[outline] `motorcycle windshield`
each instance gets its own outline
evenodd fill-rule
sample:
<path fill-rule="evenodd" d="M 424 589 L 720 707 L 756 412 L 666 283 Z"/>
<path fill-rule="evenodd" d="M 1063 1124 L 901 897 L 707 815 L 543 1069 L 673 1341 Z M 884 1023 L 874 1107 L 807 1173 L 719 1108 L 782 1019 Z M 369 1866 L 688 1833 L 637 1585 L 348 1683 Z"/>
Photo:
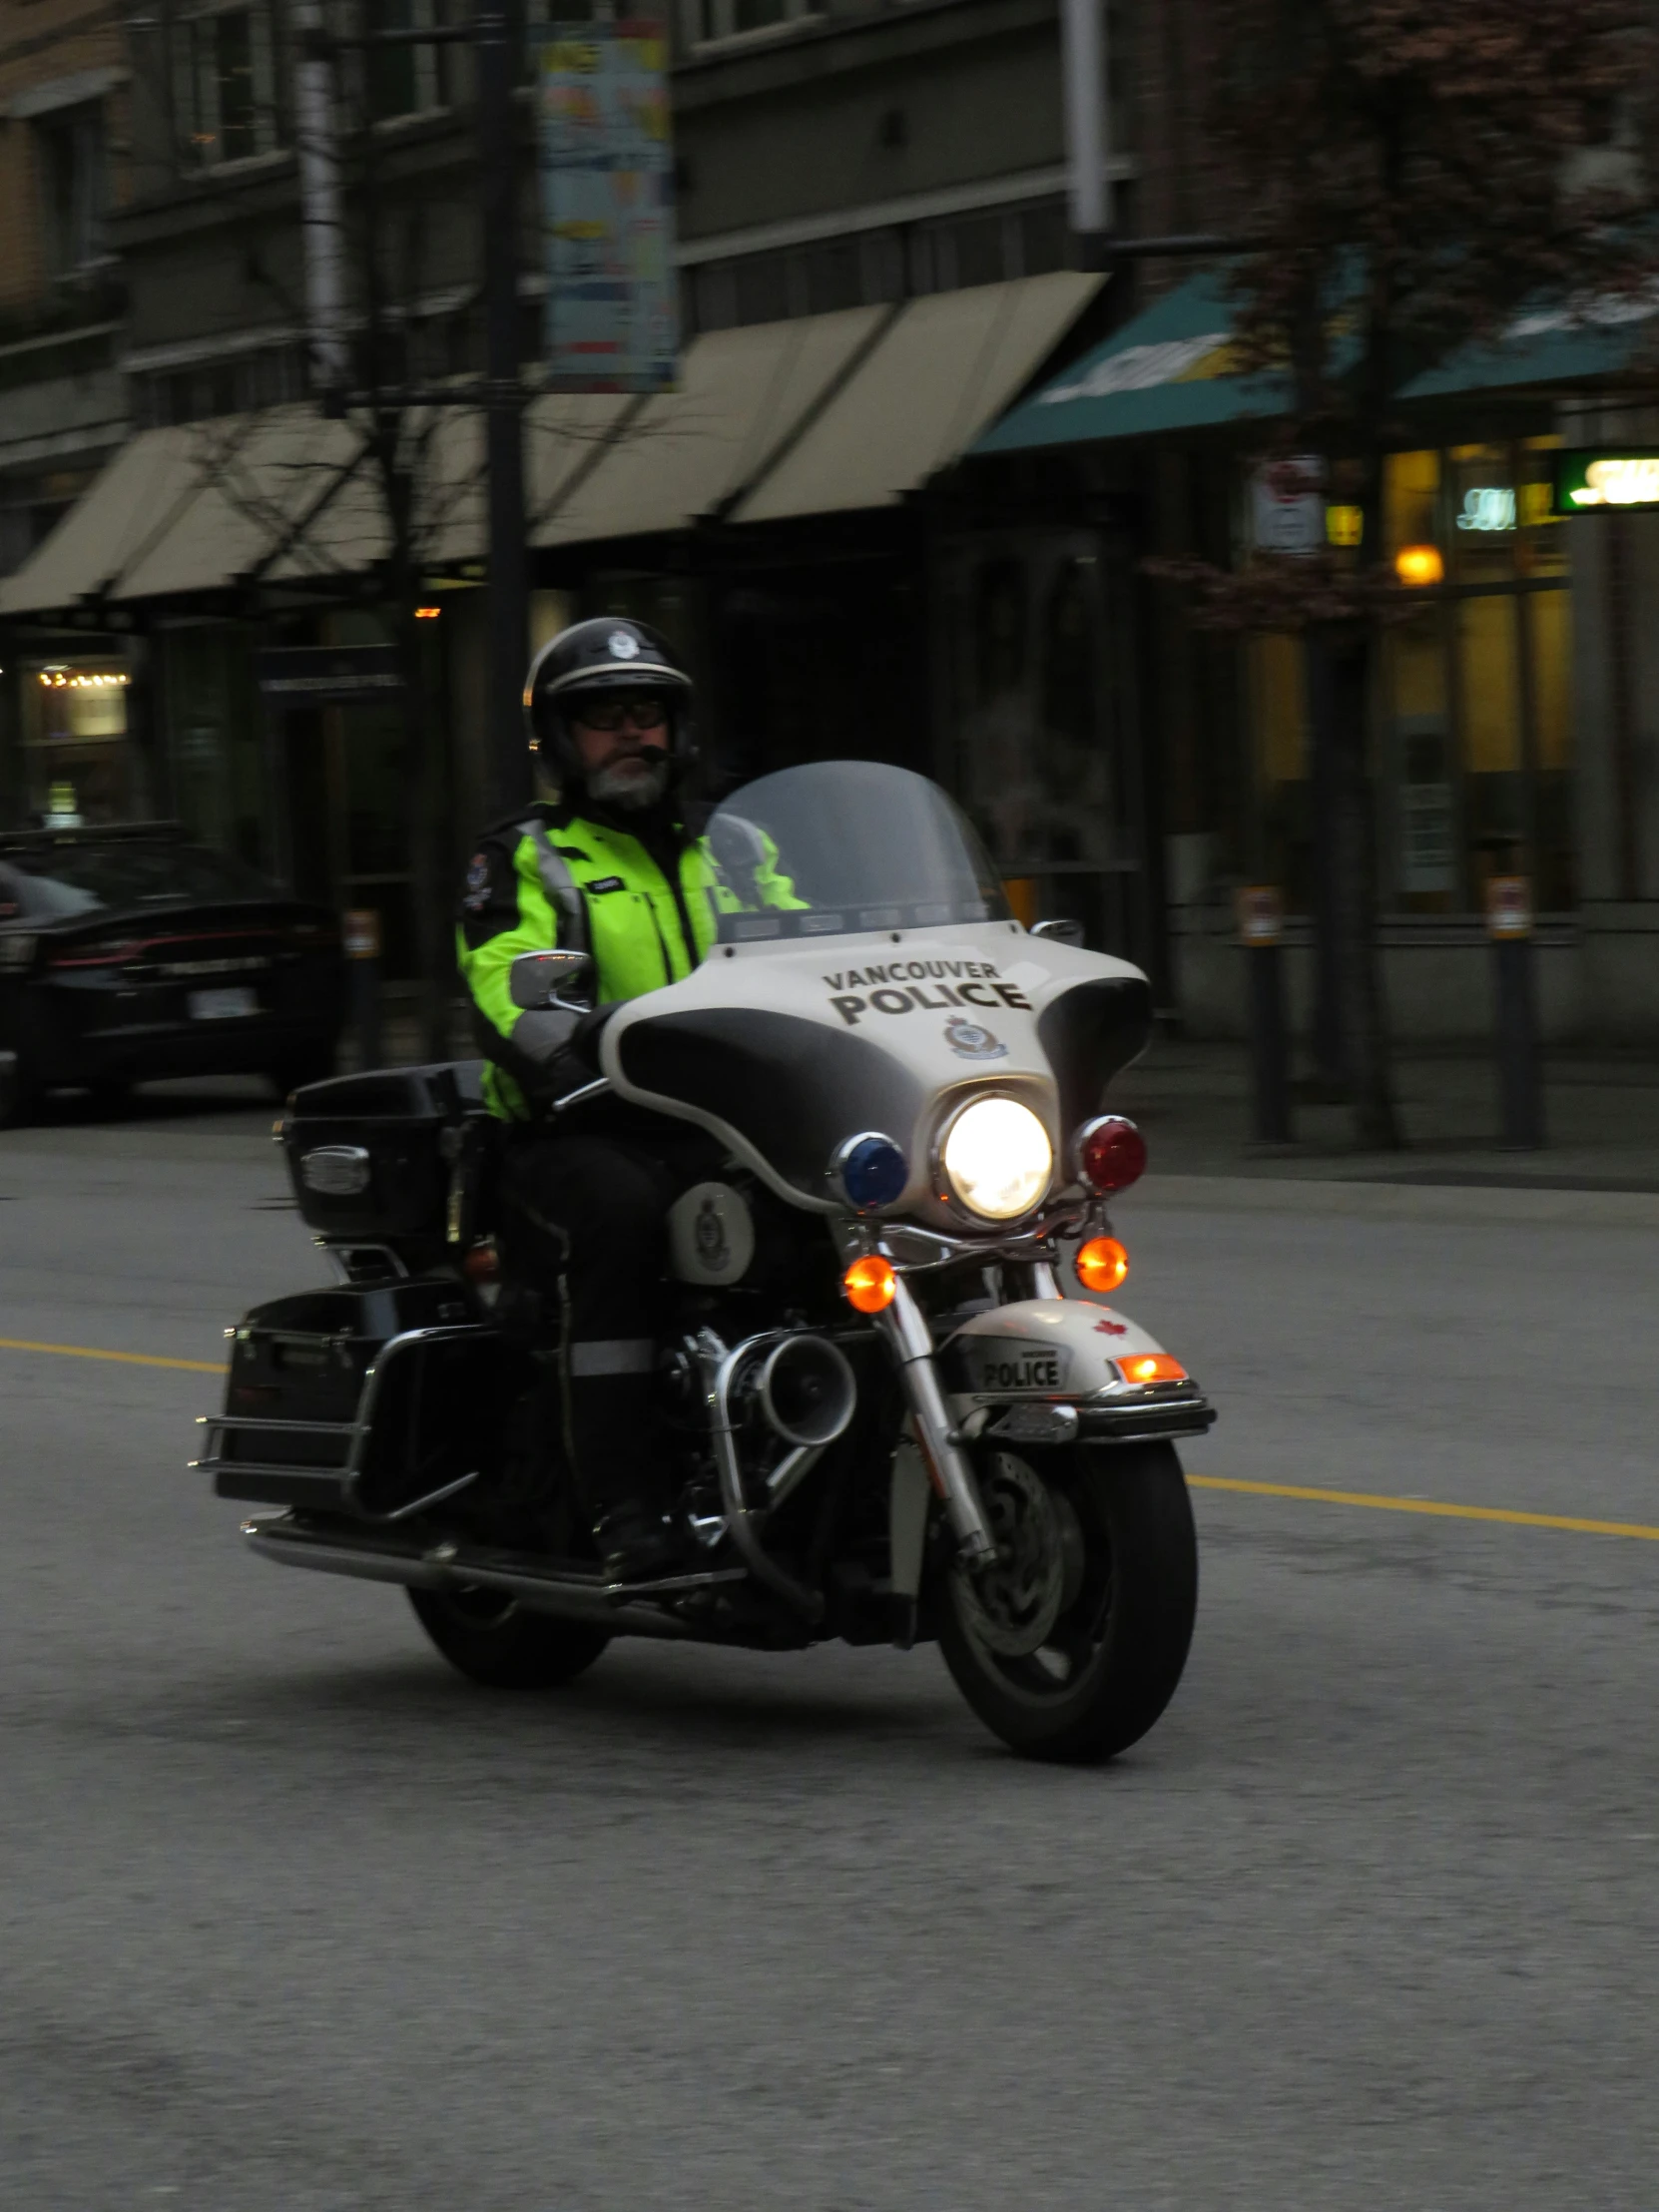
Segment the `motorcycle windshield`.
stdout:
<path fill-rule="evenodd" d="M 736 792 L 716 809 L 706 827 L 704 844 L 714 875 L 713 897 L 719 942 L 746 942 L 921 928 L 1010 919 L 1010 911 L 998 877 L 966 819 L 945 794 L 921 775 L 878 763 L 841 761 L 796 767 L 763 777 Z"/>

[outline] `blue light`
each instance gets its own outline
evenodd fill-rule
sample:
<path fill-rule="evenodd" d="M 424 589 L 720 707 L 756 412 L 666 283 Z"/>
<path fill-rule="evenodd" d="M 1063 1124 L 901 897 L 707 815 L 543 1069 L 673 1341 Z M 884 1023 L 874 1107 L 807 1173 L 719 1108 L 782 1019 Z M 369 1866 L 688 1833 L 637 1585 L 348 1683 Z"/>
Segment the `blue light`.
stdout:
<path fill-rule="evenodd" d="M 835 1173 L 848 1202 L 859 1211 L 890 1205 L 900 1196 L 909 1177 L 905 1155 L 891 1138 L 873 1132 L 850 1141 L 836 1154 Z"/>

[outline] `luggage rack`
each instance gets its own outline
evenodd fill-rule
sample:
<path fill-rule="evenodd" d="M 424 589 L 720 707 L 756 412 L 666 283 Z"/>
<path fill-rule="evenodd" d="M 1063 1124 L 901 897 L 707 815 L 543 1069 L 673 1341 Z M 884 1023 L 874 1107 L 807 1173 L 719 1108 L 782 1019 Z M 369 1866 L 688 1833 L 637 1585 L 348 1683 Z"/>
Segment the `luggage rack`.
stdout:
<path fill-rule="evenodd" d="M 350 1421 L 327 1421 L 223 1413 L 198 1416 L 198 1425 L 207 1430 L 208 1451 L 190 1464 L 194 1470 L 213 1475 L 216 1495 L 242 1502 L 282 1504 L 304 1509 L 343 1511 L 370 1523 L 388 1525 L 403 1522 L 467 1488 L 479 1479 L 480 1469 L 474 1468 L 388 1511 L 378 1512 L 363 1503 L 359 1493 L 365 1454 L 388 1369 L 435 1344 L 496 1338 L 494 1327 L 482 1323 L 426 1327 L 403 1332 L 380 1347 L 366 1376 L 355 1417 Z M 250 1459 L 226 1453 L 225 1440 L 241 1435 L 276 1439 L 278 1450 L 284 1438 L 317 1437 L 333 1441 L 340 1456 L 314 1465 L 282 1458 Z"/>

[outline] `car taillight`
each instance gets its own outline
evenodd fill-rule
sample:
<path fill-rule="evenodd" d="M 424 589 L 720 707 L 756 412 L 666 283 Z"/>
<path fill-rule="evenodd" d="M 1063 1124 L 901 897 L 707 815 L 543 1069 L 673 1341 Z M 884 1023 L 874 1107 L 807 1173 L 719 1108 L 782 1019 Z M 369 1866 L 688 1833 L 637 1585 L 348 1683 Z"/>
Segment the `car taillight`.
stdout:
<path fill-rule="evenodd" d="M 1074 1141 L 1078 1172 L 1087 1186 L 1097 1195 L 1106 1196 L 1127 1190 L 1143 1176 L 1147 1165 L 1147 1146 L 1135 1123 L 1118 1114 L 1097 1117 L 1082 1126 Z"/>
<path fill-rule="evenodd" d="M 48 964 L 55 969 L 74 969 L 99 968 L 123 965 L 141 956 L 148 947 L 142 940 L 121 939 L 101 941 L 80 941 L 72 949 L 51 953 Z"/>

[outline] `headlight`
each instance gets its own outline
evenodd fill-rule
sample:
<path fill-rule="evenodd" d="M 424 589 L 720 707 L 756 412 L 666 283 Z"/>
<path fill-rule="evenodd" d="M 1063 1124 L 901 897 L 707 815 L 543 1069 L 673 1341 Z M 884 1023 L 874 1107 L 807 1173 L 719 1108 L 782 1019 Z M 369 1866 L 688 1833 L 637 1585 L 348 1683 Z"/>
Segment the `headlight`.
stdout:
<path fill-rule="evenodd" d="M 950 1125 L 941 1147 L 940 1161 L 950 1193 L 964 1208 L 989 1221 L 1009 1221 L 1026 1214 L 1040 1201 L 1048 1188 L 1053 1166 L 1052 1146 L 1039 1117 L 1023 1104 L 1009 1098 L 984 1098 L 967 1105 Z"/>

